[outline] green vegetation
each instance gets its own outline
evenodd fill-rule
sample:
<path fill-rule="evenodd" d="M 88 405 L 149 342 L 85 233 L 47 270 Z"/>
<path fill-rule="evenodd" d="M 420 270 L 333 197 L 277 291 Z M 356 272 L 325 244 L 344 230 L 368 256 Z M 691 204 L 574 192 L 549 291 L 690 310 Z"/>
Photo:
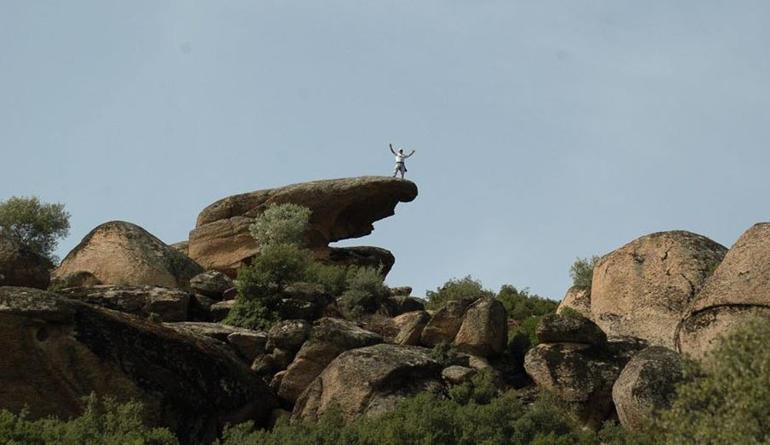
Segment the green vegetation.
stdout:
<path fill-rule="evenodd" d="M 294 204 L 288 203 L 277 205 L 270 205 L 255 221 L 249 228 L 251 234 L 259 243 L 262 247 L 266 246 L 283 244 L 300 245 L 304 244 L 304 236 L 309 224 L 309 220 L 312 212 L 308 208 Z"/>
<path fill-rule="evenodd" d="M 555 312 L 558 306 L 557 302 L 530 293 L 528 289 L 519 290 L 513 286 L 509 285 L 503 285 L 497 295 L 497 297 L 504 305 L 508 313 L 509 318 L 519 321 L 525 320 L 534 316 L 540 316 Z"/>
<path fill-rule="evenodd" d="M 28 419 L 26 413 L 16 415 L 6 410 L 0 411 L 0 444 L 17 445 L 80 445 L 87 444 L 122 445 L 126 444 L 139 445 L 169 445 L 179 443 L 169 430 L 161 428 L 147 428 L 142 421 L 142 409 L 140 404 L 132 402 L 120 404 L 110 399 L 99 400 L 92 394 L 88 399 L 84 414 L 71 420 L 66 421 L 55 418 L 47 418 L 33 421 Z"/>
<path fill-rule="evenodd" d="M 428 301 L 426 305 L 428 309 L 436 309 L 440 308 L 450 301 L 459 300 L 465 298 L 477 298 L 483 296 L 494 296 L 493 292 L 483 288 L 482 283 L 469 275 L 460 279 L 455 278 L 451 279 L 434 291 L 427 291 L 427 297 Z"/>
<path fill-rule="evenodd" d="M 60 238 L 67 236 L 70 228 L 69 219 L 70 215 L 64 209 L 64 205 L 59 203 L 52 204 L 42 203 L 35 197 L 12 197 L 7 200 L 0 202 L 0 235 L 16 241 L 24 245 L 55 263 L 59 260 L 53 254 Z"/>
<path fill-rule="evenodd" d="M 346 289 L 342 295 L 341 302 L 344 310 L 354 314 L 359 313 L 370 313 L 376 311 L 380 306 L 383 301 L 390 294 L 387 288 L 384 284 L 381 270 L 369 267 L 356 267 L 349 270 L 346 279 Z"/>
<path fill-rule="evenodd" d="M 573 287 L 592 288 L 593 270 L 595 266 L 600 259 L 597 255 L 590 258 L 577 258 L 576 260 L 570 268 L 570 276 L 573 282 Z"/>

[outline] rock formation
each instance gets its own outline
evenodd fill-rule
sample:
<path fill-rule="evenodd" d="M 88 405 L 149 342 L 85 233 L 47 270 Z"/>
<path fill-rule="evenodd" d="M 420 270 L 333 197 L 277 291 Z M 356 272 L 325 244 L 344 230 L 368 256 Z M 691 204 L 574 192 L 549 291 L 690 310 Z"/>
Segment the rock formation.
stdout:
<path fill-rule="evenodd" d="M 567 292 L 558 307 L 556 313 L 561 314 L 570 309 L 585 317 L 590 319 L 592 317 L 591 308 L 591 289 L 583 287 L 573 286 Z"/>
<path fill-rule="evenodd" d="M 112 286 L 96 285 L 98 286 L 69 288 L 61 290 L 60 294 L 69 298 L 127 313 L 148 317 L 154 314 L 160 321 L 171 322 L 187 321 L 190 297 L 187 292 L 177 289 L 172 289 L 153 286 Z"/>
<path fill-rule="evenodd" d="M 137 225 L 119 221 L 113 221 L 101 225 L 92 230 L 65 258 L 53 274 L 54 280 L 65 286 L 80 286 L 86 284 L 83 280 L 88 280 L 87 284 L 126 285 L 139 286 L 143 285 L 187 288 L 191 278 L 204 271 L 201 267 L 183 254 L 167 245 Z"/>
<path fill-rule="evenodd" d="M 214 340 L 206 341 L 205 337 L 187 335 L 157 323 L 68 299 L 52 293 L 28 288 L 0 287 L 0 347 L 4 351 L 0 364 L 0 407 L 18 412 L 27 407 L 32 418 L 54 415 L 65 418 L 80 414 L 84 397 L 93 392 L 100 396 L 114 396 L 120 401 L 132 399 L 143 403 L 151 420 L 174 431 L 183 443 L 209 443 L 226 423 L 235 423 L 253 419 L 264 426 L 275 401 L 269 391 L 232 352 Z"/>
<path fill-rule="evenodd" d="M 755 225 L 745 232 L 734 244 L 695 299 L 685 319 L 679 327 L 677 334 L 677 345 L 680 351 L 695 358 L 700 358 L 715 347 L 718 337 L 729 333 L 732 328 L 755 316 L 770 317 L 770 222 Z"/>
<path fill-rule="evenodd" d="M 592 318 L 610 337 L 627 336 L 641 338 L 652 344 L 673 348 L 676 328 L 679 322 L 711 273 L 722 260 L 726 252 L 726 248 L 702 236 L 683 231 L 673 231 L 652 234 L 640 238 L 603 257 L 595 266 L 590 299 Z"/>
<path fill-rule="evenodd" d="M 648 422 L 652 420 L 654 412 L 670 407 L 676 393 L 675 385 L 683 380 L 683 363 L 679 354 L 667 348 L 656 346 L 645 349 L 634 355 L 625 367 L 614 384 L 612 391 L 612 396 L 620 422 L 626 428 L 633 431 L 641 429 Z"/>
<path fill-rule="evenodd" d="M 48 287 L 50 279 L 50 271 L 53 266 L 48 259 L 34 252 L 28 248 L 6 237 L 0 236 L 0 286 L 19 286 L 45 289 Z"/>
<path fill-rule="evenodd" d="M 394 214 L 395 206 L 400 202 L 409 202 L 417 197 L 417 187 L 413 182 L 383 177 L 362 177 L 310 182 L 227 197 L 208 206 L 199 215 L 195 229 L 191 231 L 189 239 L 189 255 L 207 269 L 213 269 L 232 274 L 245 262 L 259 252 L 259 247 L 249 233 L 248 227 L 270 204 L 293 203 L 311 208 L 310 229 L 306 235 L 308 246 L 316 251 L 319 257 L 332 261 L 366 263 L 380 262 L 386 270 L 392 265 L 392 256 L 389 252 L 372 248 L 329 249 L 329 243 L 345 239 L 362 237 L 372 232 L 374 222 Z"/>
<path fill-rule="evenodd" d="M 468 307 L 463 316 L 462 323 L 453 341 L 458 350 L 467 353 L 485 357 L 502 354 L 508 342 L 507 315 L 505 308 L 499 300 L 489 297 L 481 297 Z"/>
<path fill-rule="evenodd" d="M 441 366 L 428 356 L 426 349 L 415 347 L 382 344 L 348 351 L 335 358 L 301 395 L 298 399 L 292 415 L 296 419 L 317 419 L 330 409 L 337 406 L 345 420 L 350 420 L 363 415 L 370 416 L 393 410 L 404 397 L 435 388 L 441 388 Z"/>

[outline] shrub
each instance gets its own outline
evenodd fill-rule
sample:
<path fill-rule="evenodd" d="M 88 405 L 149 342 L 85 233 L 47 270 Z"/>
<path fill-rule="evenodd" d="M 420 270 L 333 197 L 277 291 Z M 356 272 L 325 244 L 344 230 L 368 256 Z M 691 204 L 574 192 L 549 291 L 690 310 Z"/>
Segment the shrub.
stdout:
<path fill-rule="evenodd" d="M 266 283 L 280 290 L 290 283 L 302 280 L 312 260 L 310 252 L 295 245 L 289 244 L 277 244 L 265 246 L 261 250 L 260 255 L 255 258 L 249 267 L 254 272 L 253 277 L 260 279 L 257 283 L 261 285 Z"/>
<path fill-rule="evenodd" d="M 389 294 L 387 287 L 384 284 L 381 268 L 365 267 L 353 267 L 348 271 L 346 281 L 346 289 L 342 296 L 342 302 L 343 306 L 347 311 L 355 313 L 368 312 L 374 312 Z"/>
<path fill-rule="evenodd" d="M 497 299 L 501 301 L 505 307 L 508 313 L 508 317 L 514 320 L 521 321 L 533 316 L 540 316 L 555 312 L 558 305 L 558 303 L 531 293 L 526 289 L 519 290 L 510 285 L 503 285 L 497 295 Z"/>
<path fill-rule="evenodd" d="M 318 262 L 313 262 L 307 267 L 303 281 L 316 284 L 323 286 L 326 292 L 334 296 L 341 296 L 347 288 L 347 283 L 349 268 L 344 266 L 333 265 L 329 265 Z"/>
<path fill-rule="evenodd" d="M 93 393 L 87 401 L 85 412 L 81 416 L 66 421 L 55 418 L 48 418 L 37 420 L 29 420 L 25 412 L 16 415 L 6 410 L 0 411 L 0 444 L 63 445 L 99 444 L 112 445 L 132 444 L 141 445 L 163 445 L 178 444 L 177 440 L 169 430 L 161 428 L 147 428 L 142 421 L 142 406 L 134 402 L 119 404 L 111 399 L 98 400 Z"/>
<path fill-rule="evenodd" d="M 570 276 L 573 282 L 573 286 L 585 288 L 591 288 L 593 275 L 593 270 L 600 257 L 594 256 L 589 259 L 587 258 L 577 258 L 570 268 Z"/>
<path fill-rule="evenodd" d="M 223 321 L 224 324 L 256 330 L 268 330 L 279 318 L 276 311 L 269 309 L 260 299 L 250 299 L 238 298 L 227 316 Z"/>
<path fill-rule="evenodd" d="M 0 203 L 0 235 L 10 238 L 28 247 L 32 250 L 54 262 L 59 261 L 53 254 L 59 239 L 68 235 L 70 226 L 69 221 L 70 215 L 64 209 L 64 205 L 57 203 L 53 204 L 41 203 L 37 197 L 12 197 Z"/>
<path fill-rule="evenodd" d="M 456 364 L 459 357 L 458 351 L 452 343 L 442 342 L 432 348 L 430 354 L 432 359 L 439 363 L 443 367 L 447 367 Z"/>
<path fill-rule="evenodd" d="M 312 212 L 307 208 L 296 204 L 286 203 L 287 204 L 270 205 L 255 221 L 249 228 L 251 235 L 259 242 L 260 246 L 266 246 L 280 244 L 285 244 L 302 245 L 304 241 L 304 235 L 309 224 L 309 219 Z"/>
<path fill-rule="evenodd" d="M 470 380 L 462 384 L 453 386 L 449 390 L 449 395 L 452 400 L 462 405 L 466 405 L 471 402 L 479 404 L 487 404 L 500 394 L 494 373 L 488 370 L 482 370 Z"/>
<path fill-rule="evenodd" d="M 482 283 L 469 275 L 460 279 L 455 278 L 451 279 L 434 291 L 427 291 L 426 295 L 428 300 L 427 308 L 432 309 L 436 309 L 440 308 L 450 301 L 466 298 L 477 298 L 483 296 L 495 296 L 492 292 L 483 288 Z"/>
<path fill-rule="evenodd" d="M 536 334 L 536 330 L 542 316 L 532 316 L 522 321 L 521 320 L 517 327 L 509 331 L 509 338 L 507 352 L 513 356 L 517 362 L 522 362 L 528 350 L 535 346 L 539 343 Z"/>

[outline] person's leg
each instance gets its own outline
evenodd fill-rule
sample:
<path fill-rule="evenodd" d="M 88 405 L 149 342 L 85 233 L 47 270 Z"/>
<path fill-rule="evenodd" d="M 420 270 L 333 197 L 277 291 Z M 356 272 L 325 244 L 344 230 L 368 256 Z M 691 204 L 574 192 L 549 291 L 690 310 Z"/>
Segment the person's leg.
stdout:
<path fill-rule="evenodd" d="M 394 179 L 397 175 L 399 171 L 399 167 L 397 164 L 394 168 L 393 174 L 392 176 Z"/>

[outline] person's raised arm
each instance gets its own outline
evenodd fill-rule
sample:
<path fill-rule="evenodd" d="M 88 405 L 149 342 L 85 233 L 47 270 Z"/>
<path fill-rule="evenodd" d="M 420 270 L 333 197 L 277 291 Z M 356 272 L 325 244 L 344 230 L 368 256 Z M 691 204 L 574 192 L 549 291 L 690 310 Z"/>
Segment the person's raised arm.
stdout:
<path fill-rule="evenodd" d="M 396 153 L 393 148 L 392 144 L 389 144 L 389 146 L 390 150 L 393 155 L 396 155 Z"/>
<path fill-rule="evenodd" d="M 413 149 L 410 154 L 406 156 L 407 158 L 413 156 L 411 155 L 415 154 L 416 150 Z"/>

